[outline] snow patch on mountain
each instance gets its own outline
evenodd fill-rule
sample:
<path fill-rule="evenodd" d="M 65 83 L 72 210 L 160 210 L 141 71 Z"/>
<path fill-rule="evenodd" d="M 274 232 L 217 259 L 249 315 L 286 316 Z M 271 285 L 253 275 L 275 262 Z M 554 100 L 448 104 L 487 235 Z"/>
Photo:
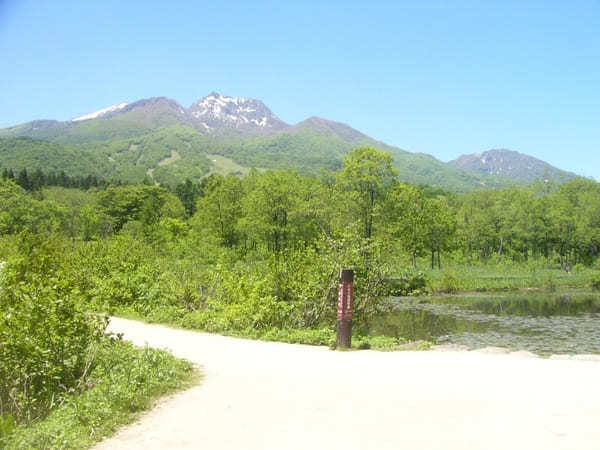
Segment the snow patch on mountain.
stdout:
<path fill-rule="evenodd" d="M 128 103 L 121 103 L 116 105 L 115 105 L 90 113 L 80 116 L 71 120 L 72 122 L 83 121 L 101 117 L 109 113 L 117 111 L 122 109 L 128 105 Z"/>
<path fill-rule="evenodd" d="M 227 96 L 214 92 L 193 104 L 188 111 L 192 118 L 196 120 L 198 125 L 208 132 L 225 128 L 242 132 L 273 132 L 286 128 L 288 125 L 284 123 L 271 112 L 261 101 L 249 98 Z"/>

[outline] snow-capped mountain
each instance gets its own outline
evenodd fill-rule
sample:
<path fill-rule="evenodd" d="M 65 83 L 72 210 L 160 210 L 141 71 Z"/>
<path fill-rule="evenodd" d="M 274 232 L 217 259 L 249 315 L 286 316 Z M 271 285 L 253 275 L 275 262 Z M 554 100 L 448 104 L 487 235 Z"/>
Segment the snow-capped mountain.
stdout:
<path fill-rule="evenodd" d="M 196 128 L 207 133 L 221 133 L 227 130 L 242 132 L 256 132 L 260 134 L 270 134 L 290 127 L 272 113 L 261 101 L 242 97 L 230 97 L 214 92 L 195 103 L 188 109 L 188 113 Z"/>
<path fill-rule="evenodd" d="M 276 116 L 261 101 L 248 98 L 227 96 L 214 92 L 196 102 L 186 109 L 173 100 L 163 97 L 157 97 L 140 100 L 130 103 L 125 102 L 74 118 L 69 122 L 74 123 L 95 119 L 104 119 L 135 114 L 135 121 L 152 122 L 162 122 L 166 120 L 192 126 L 203 134 L 224 135 L 230 134 L 237 135 L 271 135 L 291 127 Z"/>
<path fill-rule="evenodd" d="M 126 107 L 129 103 L 122 103 L 115 105 L 104 108 L 97 111 L 86 114 L 78 117 L 71 120 L 72 122 L 83 121 L 102 117 L 114 112 L 121 110 Z"/>

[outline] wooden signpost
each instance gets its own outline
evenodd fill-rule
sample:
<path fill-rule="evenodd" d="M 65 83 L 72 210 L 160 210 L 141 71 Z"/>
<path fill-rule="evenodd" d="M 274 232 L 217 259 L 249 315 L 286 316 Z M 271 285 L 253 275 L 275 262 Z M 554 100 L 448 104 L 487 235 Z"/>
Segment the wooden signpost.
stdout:
<path fill-rule="evenodd" d="M 340 274 L 340 278 L 338 290 L 338 299 L 337 320 L 338 326 L 337 343 L 338 347 L 345 348 L 350 348 L 351 345 L 353 310 L 353 285 L 354 271 L 351 269 L 341 269 Z"/>

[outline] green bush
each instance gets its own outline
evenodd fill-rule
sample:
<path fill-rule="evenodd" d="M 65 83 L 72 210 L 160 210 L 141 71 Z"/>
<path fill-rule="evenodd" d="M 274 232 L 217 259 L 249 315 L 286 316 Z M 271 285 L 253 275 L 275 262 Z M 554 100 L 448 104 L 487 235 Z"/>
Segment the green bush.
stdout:
<path fill-rule="evenodd" d="M 426 293 L 429 283 L 427 276 L 421 272 L 405 272 L 401 277 L 386 279 L 387 295 L 394 296 L 404 296 L 421 295 Z"/>
<path fill-rule="evenodd" d="M 460 286 L 460 282 L 456 274 L 452 271 L 445 271 L 440 282 L 438 287 L 438 291 L 448 293 L 454 293 L 458 291 Z"/>
<path fill-rule="evenodd" d="M 80 294 L 68 277 L 62 276 L 57 263 L 62 241 L 40 236 L 23 235 L 20 243 L 21 257 L 8 262 L 1 275 L 0 282 L 0 385 L 0 416 L 10 415 L 19 423 L 28 423 L 41 417 L 71 394 L 85 388 L 85 383 L 94 363 L 95 350 L 103 335 L 107 319 L 84 312 L 80 306 Z"/>

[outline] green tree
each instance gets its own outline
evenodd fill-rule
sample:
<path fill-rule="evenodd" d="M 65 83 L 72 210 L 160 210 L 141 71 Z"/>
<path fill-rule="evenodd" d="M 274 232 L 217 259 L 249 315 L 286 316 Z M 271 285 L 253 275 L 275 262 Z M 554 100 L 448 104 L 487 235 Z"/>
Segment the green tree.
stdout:
<path fill-rule="evenodd" d="M 185 209 L 187 217 L 192 217 L 196 211 L 196 204 L 198 199 L 202 194 L 202 186 L 198 183 L 194 183 L 188 178 L 186 178 L 186 182 L 178 184 L 175 188 L 175 193 L 178 197 L 182 203 Z"/>
<path fill-rule="evenodd" d="M 193 223 L 199 227 L 208 230 L 218 237 L 221 243 L 227 247 L 232 247 L 238 243 L 241 235 L 239 229 L 238 222 L 242 215 L 242 201 L 244 194 L 241 178 L 232 175 L 228 176 L 217 175 L 209 177 L 204 187 L 204 196 L 198 199 L 196 207 L 196 213 L 193 219 Z"/>
<path fill-rule="evenodd" d="M 279 252 L 293 245 L 305 237 L 305 227 L 311 227 L 310 223 L 302 213 L 301 203 L 306 186 L 302 177 L 295 172 L 287 171 L 268 171 L 254 177 L 248 185 L 249 189 L 243 203 L 243 217 L 240 222 L 240 226 L 248 237 L 259 243 L 263 243 L 269 251 Z"/>
<path fill-rule="evenodd" d="M 163 217 L 172 217 L 177 218 L 185 216 L 183 206 L 177 197 L 164 188 L 158 186 L 132 185 L 133 186 L 113 187 L 109 188 L 99 194 L 98 202 L 103 213 L 107 215 L 112 221 L 116 231 L 121 230 L 125 223 L 134 220 L 140 221 L 145 225 L 151 225 L 157 222 Z"/>
<path fill-rule="evenodd" d="M 426 238 L 427 228 L 432 219 L 429 216 L 431 209 L 428 205 L 428 200 L 420 189 L 401 183 L 396 183 L 390 190 L 386 205 L 386 215 L 388 219 L 387 229 L 393 238 L 399 239 L 403 248 L 410 254 L 412 262 L 413 268 L 416 268 L 417 262 L 417 257 L 423 255 L 426 247 Z"/>
<path fill-rule="evenodd" d="M 342 168 L 338 173 L 337 183 L 341 191 L 347 194 L 346 206 L 351 212 L 354 218 L 362 224 L 362 236 L 368 239 L 373 236 L 374 221 L 379 212 L 380 206 L 384 200 L 387 188 L 391 185 L 397 174 L 396 170 L 392 167 L 393 160 L 390 155 L 370 147 L 361 147 L 350 152 L 344 160 Z"/>
<path fill-rule="evenodd" d="M 435 265 L 435 256 L 437 252 L 437 259 L 438 269 L 441 269 L 441 255 L 442 251 L 447 250 L 449 245 L 450 239 L 454 234 L 455 230 L 455 221 L 446 199 L 443 196 L 438 198 L 426 199 L 425 212 L 425 243 L 429 249 L 431 254 L 431 268 L 433 269 Z"/>

